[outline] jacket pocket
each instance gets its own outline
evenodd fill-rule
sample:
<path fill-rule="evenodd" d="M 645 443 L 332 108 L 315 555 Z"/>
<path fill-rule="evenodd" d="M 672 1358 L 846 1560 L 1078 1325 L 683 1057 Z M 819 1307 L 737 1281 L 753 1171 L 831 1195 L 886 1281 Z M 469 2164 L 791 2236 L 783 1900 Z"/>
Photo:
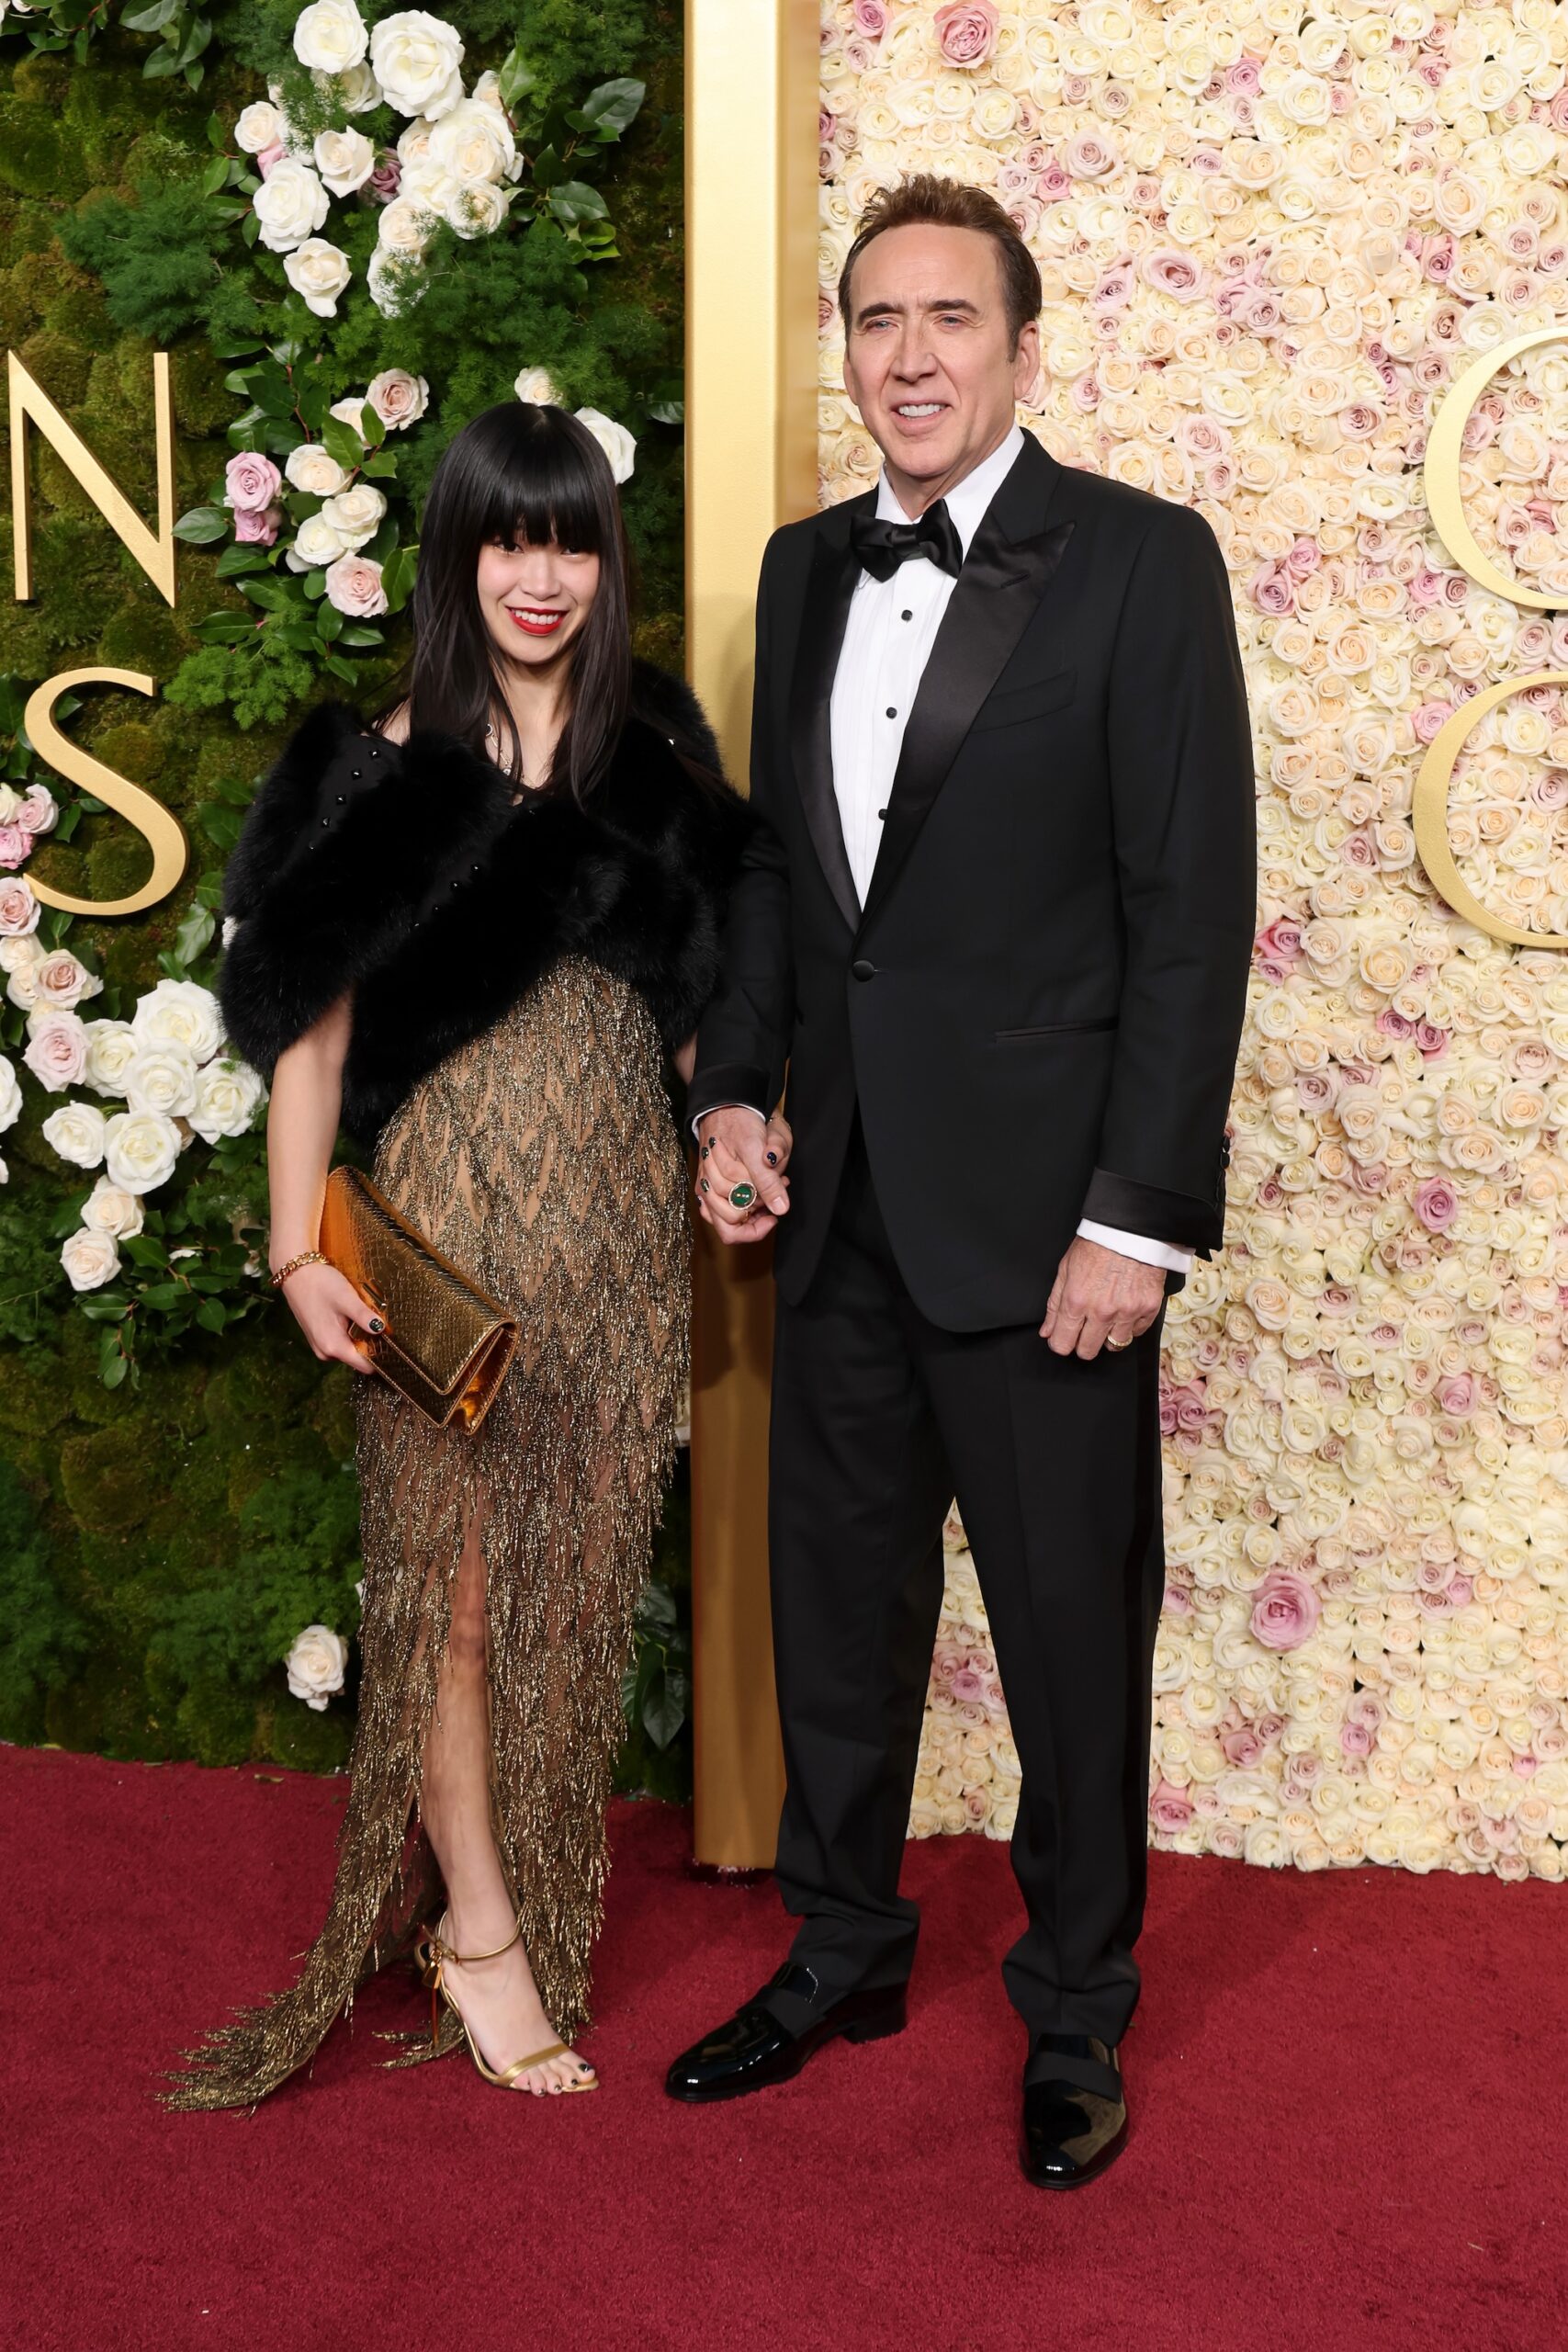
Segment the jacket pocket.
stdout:
<path fill-rule="evenodd" d="M 1072 701 L 1076 688 L 1076 670 L 1067 670 L 1042 680 L 1032 681 L 990 694 L 972 725 L 971 732 L 980 732 L 1035 720 Z"/>
<path fill-rule="evenodd" d="M 1111 1015 L 1100 1018 L 1072 1021 L 1023 1028 L 999 1030 L 994 1033 L 994 1042 L 1002 1043 L 1064 1035 L 1109 1031 L 1118 1027 L 1118 1016 Z"/>

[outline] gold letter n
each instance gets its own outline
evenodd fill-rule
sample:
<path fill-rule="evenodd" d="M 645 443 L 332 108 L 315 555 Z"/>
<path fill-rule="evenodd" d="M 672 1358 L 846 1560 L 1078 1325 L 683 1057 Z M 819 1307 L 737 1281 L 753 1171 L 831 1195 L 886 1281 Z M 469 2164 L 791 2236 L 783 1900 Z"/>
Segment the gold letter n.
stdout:
<path fill-rule="evenodd" d="M 168 354 L 153 354 L 159 527 L 155 537 L 100 463 L 13 352 L 7 354 L 15 551 L 15 596 L 21 601 L 32 596 L 31 535 L 27 461 L 27 425 L 35 424 L 172 607 L 175 602 L 175 544 L 174 537 L 174 441 Z"/>

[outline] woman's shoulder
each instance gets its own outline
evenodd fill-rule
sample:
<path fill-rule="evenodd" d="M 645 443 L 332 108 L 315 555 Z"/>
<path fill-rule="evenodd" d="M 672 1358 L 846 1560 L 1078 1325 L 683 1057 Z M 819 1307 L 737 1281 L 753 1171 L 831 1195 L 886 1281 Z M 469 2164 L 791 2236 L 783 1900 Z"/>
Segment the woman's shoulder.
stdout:
<path fill-rule="evenodd" d="M 722 752 L 700 699 L 686 681 L 645 660 L 633 660 L 630 707 L 631 718 L 662 735 L 671 748 L 720 779 L 724 775 Z"/>

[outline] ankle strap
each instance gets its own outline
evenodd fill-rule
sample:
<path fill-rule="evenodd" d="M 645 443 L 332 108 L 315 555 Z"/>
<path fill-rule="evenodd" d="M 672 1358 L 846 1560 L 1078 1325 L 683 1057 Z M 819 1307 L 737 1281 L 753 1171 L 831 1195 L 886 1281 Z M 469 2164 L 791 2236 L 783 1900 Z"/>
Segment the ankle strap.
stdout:
<path fill-rule="evenodd" d="M 464 1955 L 446 1943 L 437 1930 L 431 1929 L 428 1941 L 434 1957 L 442 1963 L 471 1964 L 502 1955 L 520 1940 L 522 1926 L 520 1916 L 513 1933 L 502 1945 L 488 1952 Z"/>

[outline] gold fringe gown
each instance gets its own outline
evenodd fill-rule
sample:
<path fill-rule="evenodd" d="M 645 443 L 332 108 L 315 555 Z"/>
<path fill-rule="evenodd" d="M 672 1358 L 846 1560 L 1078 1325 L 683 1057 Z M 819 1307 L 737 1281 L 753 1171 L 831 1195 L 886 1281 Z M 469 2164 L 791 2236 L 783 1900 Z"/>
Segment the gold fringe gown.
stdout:
<path fill-rule="evenodd" d="M 378 1138 L 373 1176 L 401 1211 L 519 1319 L 521 1347 L 491 1412 L 476 1434 L 433 1429 L 383 1381 L 363 1378 L 356 1392 L 365 1573 L 360 1712 L 328 1917 L 293 1986 L 194 2050 L 168 2103 L 186 2109 L 253 2104 L 306 2064 L 365 1977 L 408 1950 L 414 1930 L 441 1909 L 440 1873 L 417 1818 L 418 1787 L 464 1541 L 474 1532 L 485 1561 L 493 1827 L 544 2007 L 565 2039 L 583 2029 L 606 1865 L 604 1819 L 633 1618 L 669 1474 L 687 1366 L 690 1249 L 683 1156 L 664 1088 L 664 1046 L 645 1000 L 627 984 L 579 956 L 563 955 L 498 1022 L 448 1055 L 406 1098 Z M 428 2035 L 389 2063 L 405 2065 L 431 2053 Z M 437 2052 L 455 2048 L 459 2031 L 447 2013 Z"/>

